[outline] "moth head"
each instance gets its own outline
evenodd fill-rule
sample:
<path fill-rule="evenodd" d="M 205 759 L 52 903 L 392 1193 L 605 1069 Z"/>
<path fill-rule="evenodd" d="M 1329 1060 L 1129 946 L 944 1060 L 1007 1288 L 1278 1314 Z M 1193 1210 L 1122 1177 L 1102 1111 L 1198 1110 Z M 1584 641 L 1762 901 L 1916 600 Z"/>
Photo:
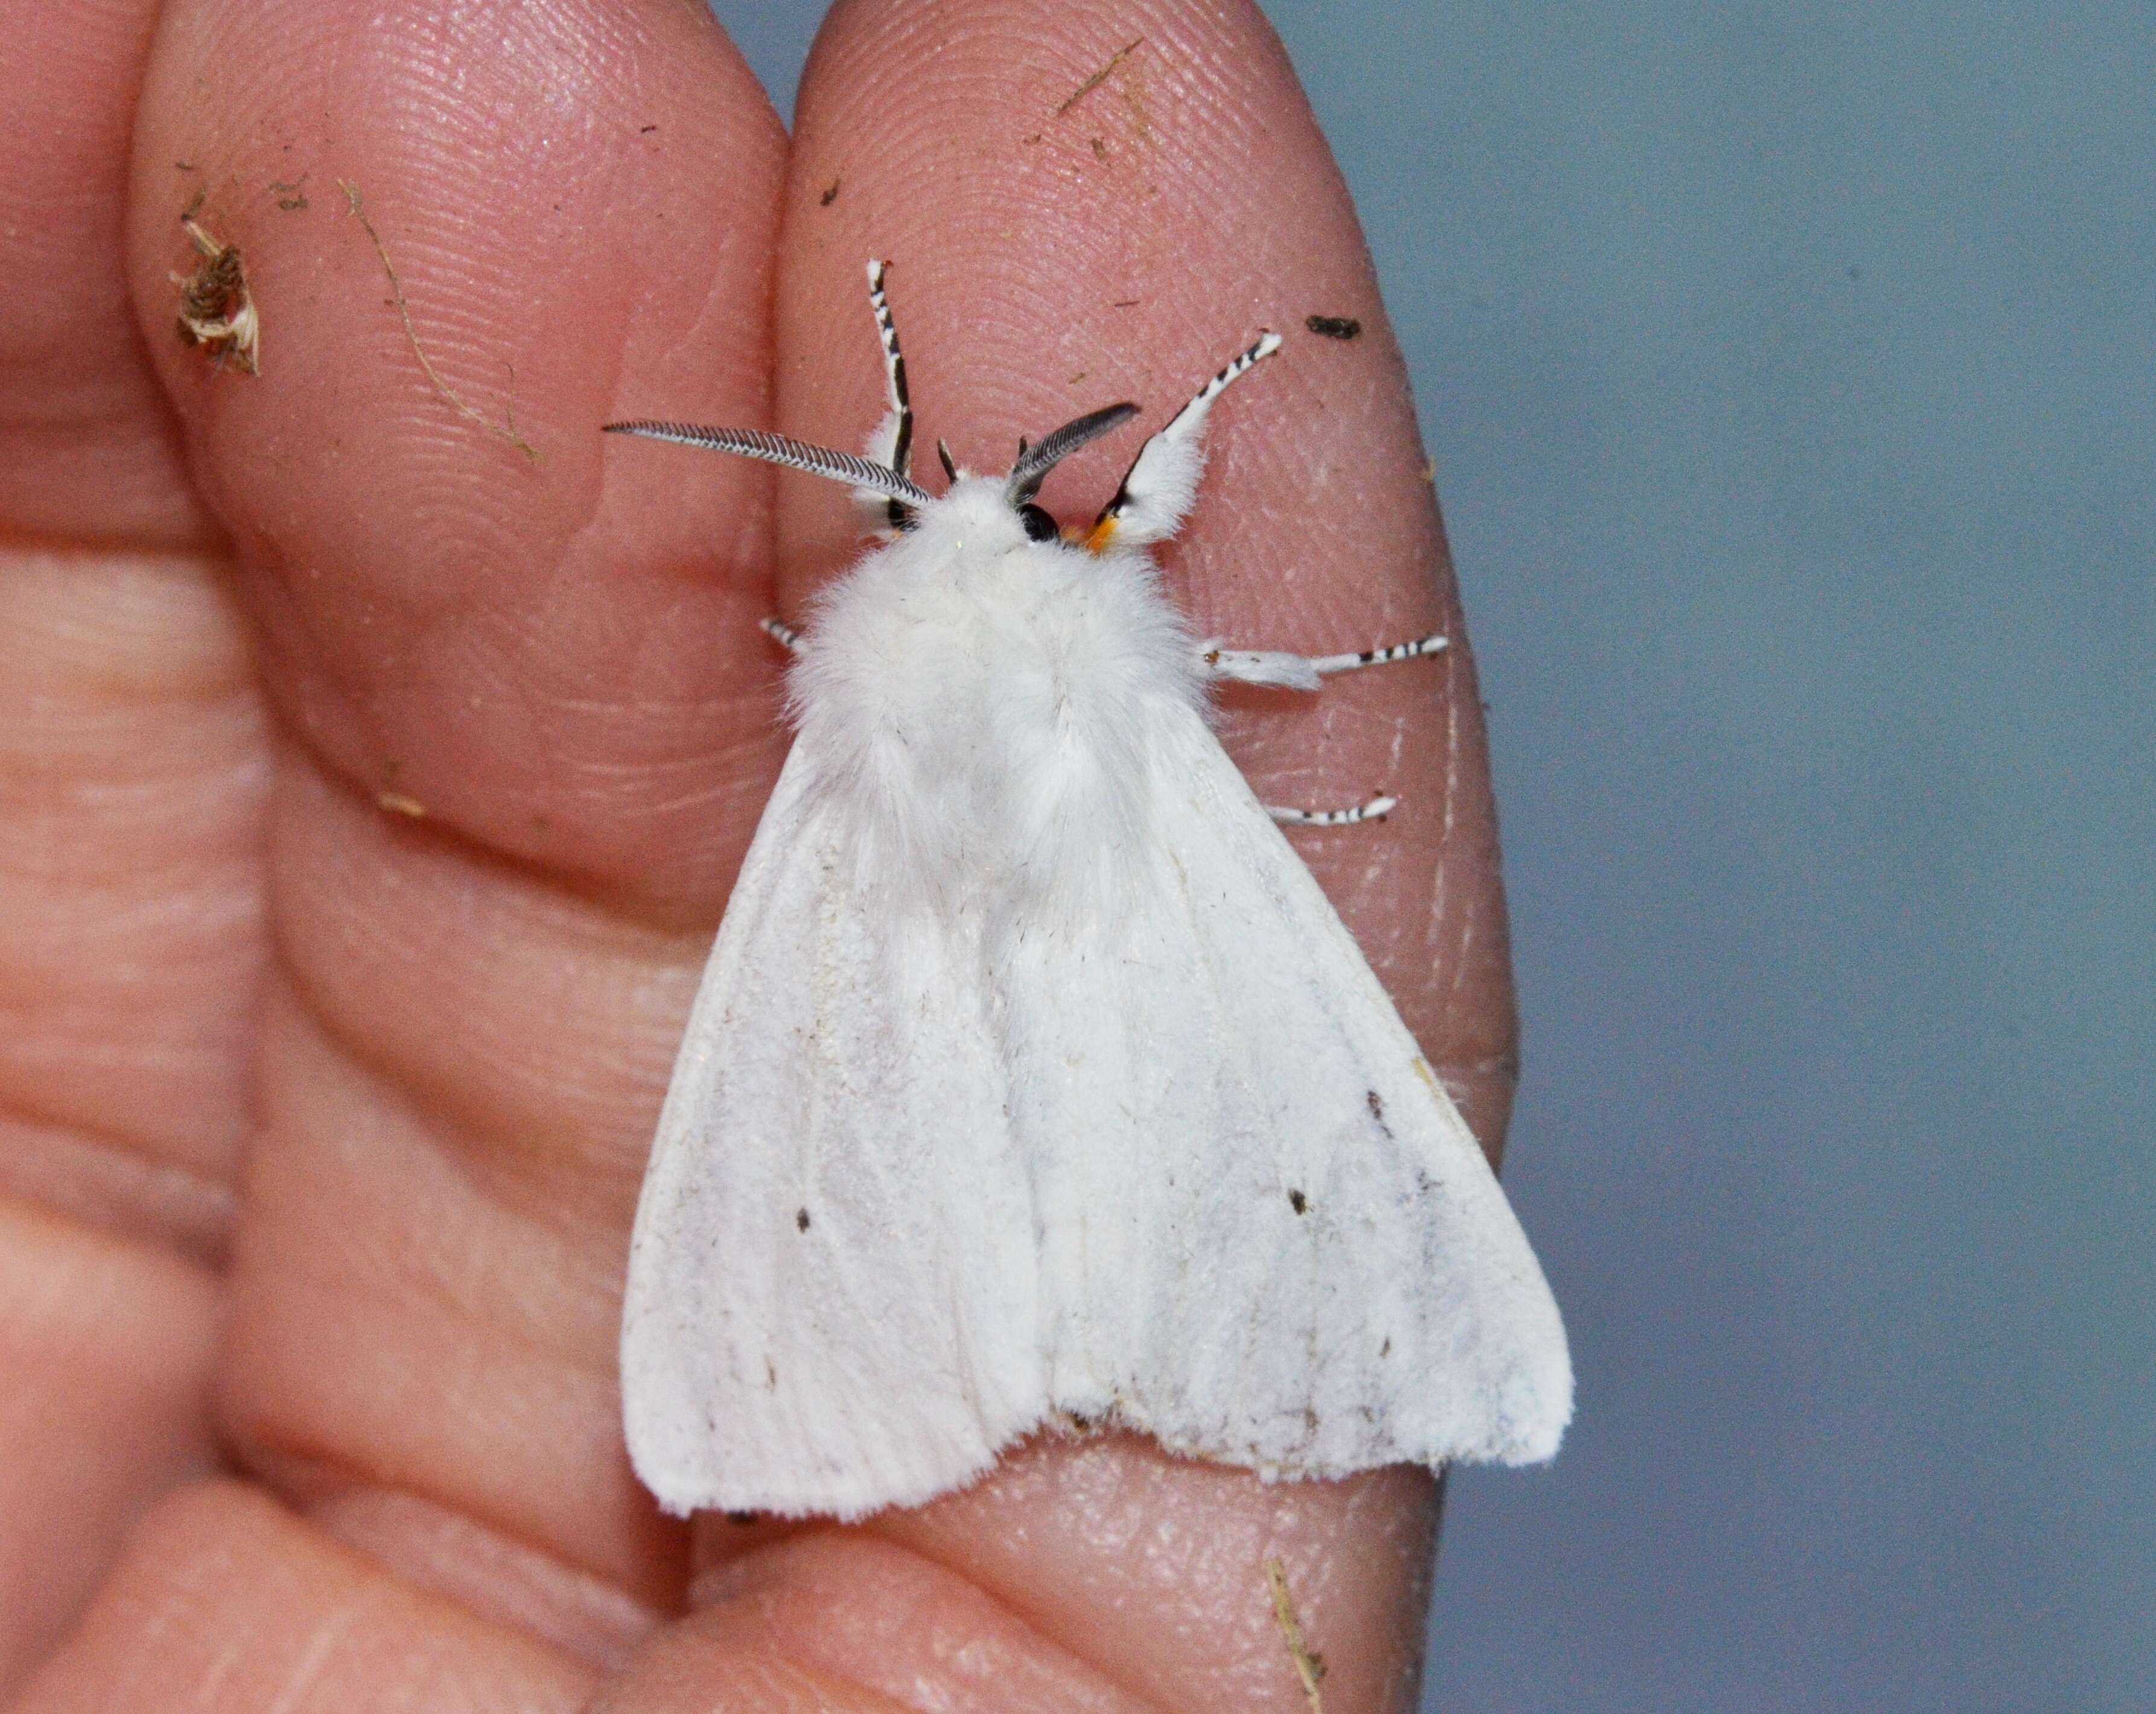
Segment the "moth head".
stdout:
<path fill-rule="evenodd" d="M 1122 425 L 1137 413 L 1137 406 L 1127 401 L 1091 412 L 1059 428 L 1034 444 L 1020 440 L 1018 458 L 1005 483 L 1005 497 L 1016 511 L 1029 538 L 1040 542 L 1057 540 L 1060 531 L 1053 517 L 1034 500 L 1048 472 L 1064 458 L 1094 439 Z"/>
<path fill-rule="evenodd" d="M 605 424 L 604 430 L 727 452 L 821 476 L 860 490 L 885 495 L 891 503 L 891 522 L 899 529 L 912 528 L 921 509 L 935 505 L 937 499 L 891 467 L 869 459 L 807 444 L 770 431 L 707 427 L 655 419 L 637 419 Z M 1059 539 L 1060 531 L 1053 517 L 1034 500 L 1047 473 L 1063 458 L 1127 422 L 1138 412 L 1133 403 L 1122 403 L 1082 415 L 1034 444 L 1021 439 L 1017 459 L 1004 485 L 1004 496 L 1029 540 L 1041 543 Z M 947 477 L 955 485 L 963 475 L 943 441 L 937 440 L 937 452 Z"/>

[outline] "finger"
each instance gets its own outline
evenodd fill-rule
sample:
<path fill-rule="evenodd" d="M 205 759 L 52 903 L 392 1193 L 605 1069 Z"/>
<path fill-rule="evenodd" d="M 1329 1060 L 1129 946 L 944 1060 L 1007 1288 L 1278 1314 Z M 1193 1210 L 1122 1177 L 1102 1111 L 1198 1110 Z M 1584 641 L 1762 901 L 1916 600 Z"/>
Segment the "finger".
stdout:
<path fill-rule="evenodd" d="M 207 1389 L 218 1309 L 215 1284 L 206 1270 L 151 1244 L 125 1239 L 11 1200 L 0 1202 L 0 1373 L 13 1378 L 0 1393 L 0 1697 L 6 1697 L 69 1627 L 140 1510 L 171 1484 L 212 1465 Z"/>
<path fill-rule="evenodd" d="M 192 495 L 126 298 L 121 248 L 132 116 L 156 8 L 147 4 L 14 9 L 0 78 L 0 264 L 11 285 L 0 328 L 0 1701 L 66 1626 L 138 1511 L 170 1483 L 213 1462 L 207 1394 L 234 1157 L 244 1126 L 246 1024 L 262 951 L 258 850 L 266 752 L 243 627 L 213 558 L 188 549 L 216 534 Z"/>
<path fill-rule="evenodd" d="M 1215 417 L 1209 485 L 1168 569 L 1200 628 L 1261 645 L 1327 652 L 1458 624 L 1402 373 L 1345 195 L 1277 44 L 1253 8 L 1110 4 L 1040 10 L 996 0 L 922 7 L 861 0 L 839 8 L 820 38 L 800 100 L 778 304 L 779 425 L 824 444 L 854 445 L 880 413 L 880 377 L 861 303 L 860 259 L 888 256 L 922 444 L 947 434 L 962 460 L 994 470 L 1029 435 L 1116 398 L 1144 400 L 1156 425 L 1261 326 L 1290 332 L 1289 351 L 1230 394 Z M 1417 1653 L 1434 1500 L 1426 1475 L 1389 1470 L 1344 1484 L 1266 1487 L 1250 1475 L 1178 1462 L 1127 1439 L 1037 1445 L 968 1493 L 870 1525 L 1021 1615 L 1035 1647 L 1132 1696 L 1171 1706 L 1295 1706 L 1301 1695 L 1274 1624 L 1262 1565 L 1281 1557 L 1331 1665 L 1327 1694 L 1336 1709 L 1396 1706 Z M 1246 706 L 1235 729 L 1238 757 L 1269 798 L 1333 802 L 1386 789 L 1412 807 L 1389 826 L 1311 842 L 1309 856 L 1437 1061 L 1499 1090 L 1512 1019 L 1479 721 L 1464 644 L 1451 658 L 1345 680 L 1306 706 Z M 820 487 L 790 480 L 781 485 L 781 562 L 813 579 L 844 563 L 852 530 L 842 502 Z M 918 1670 L 961 1706 L 988 1705 L 963 1673 L 840 1629 L 824 1631 L 824 1667 L 887 1691 Z M 1098 445 L 1059 468 L 1043 498 L 1064 517 L 1087 517 L 1111 490 L 1130 447 Z M 874 1543 L 819 1548 L 827 1591 L 855 1555 L 860 1611 L 887 1566 Z M 1356 316 L 1366 331 L 1351 344 L 1299 334 L 1305 314 Z M 698 1633 L 721 1651 L 737 1600 L 722 1578 Z"/>
<path fill-rule="evenodd" d="M 628 1213 L 693 968 L 776 757 L 770 664 L 752 623 L 768 599 L 767 490 L 758 472 L 716 472 L 694 493 L 655 464 L 611 466 L 597 426 L 685 386 L 721 418 L 761 415 L 768 363 L 762 321 L 782 134 L 753 80 L 706 17 L 669 3 L 436 8 L 183 0 L 163 20 L 140 114 L 130 275 L 146 329 L 167 316 L 172 208 L 155 161 L 187 157 L 231 198 L 202 212 L 246 254 L 262 320 L 263 374 L 241 387 L 191 347 L 152 346 L 203 489 L 237 545 L 286 743 L 270 813 L 271 908 L 280 951 L 257 1069 L 260 1132 L 247 1173 L 223 1408 L 238 1453 L 305 1516 L 420 1583 L 598 1660 L 625 1649 L 678 1589 L 680 1543 L 633 1483 L 620 1450 L 612 1352 Z M 91 1629 L 106 1673 L 128 1670 L 115 1629 Z M 385 1648 L 372 1664 L 385 1682 L 409 1664 Z"/>
<path fill-rule="evenodd" d="M 0 1096 L 10 1145 L 0 1153 L 0 1188 L 213 1264 L 228 1243 L 232 1177 L 245 1122 L 248 1033 L 264 953 L 259 849 L 269 762 L 267 733 L 240 613 L 213 564 L 198 557 L 13 547 L 0 572 L 0 631 L 9 641 L 0 676 L 0 865 L 10 905 L 0 916 Z"/>
<path fill-rule="evenodd" d="M 0 557 L 0 1693 L 61 1634 L 139 1508 L 173 1481 L 213 1462 L 208 1388 L 238 1148 L 246 1122 L 247 1031 L 264 948 L 258 850 L 267 757 L 263 722 L 234 604 L 200 559 L 15 542 Z"/>
<path fill-rule="evenodd" d="M 1297 839 L 1432 1060 L 1463 1095 L 1471 1120 L 1494 1150 L 1510 1101 L 1516 1025 L 1483 727 L 1472 665 L 1402 365 L 1350 202 L 1275 37 L 1250 8 L 1201 16 L 1171 5 L 1020 6 L 845 4 L 819 39 L 799 107 L 778 332 L 780 422 L 795 434 L 850 447 L 881 413 L 880 382 L 860 281 L 863 255 L 887 256 L 923 447 L 946 435 L 963 463 L 1005 469 L 1017 442 L 1107 401 L 1141 401 L 1141 422 L 1065 461 L 1043 493 L 1060 517 L 1091 521 L 1134 448 L 1261 327 L 1281 331 L 1287 347 L 1229 393 L 1211 420 L 1209 465 L 1194 517 L 1161 557 L 1199 629 L 1257 645 L 1323 654 L 1445 631 L 1453 644 L 1440 658 L 1337 679 L 1318 698 L 1230 698 L 1229 749 L 1269 803 L 1336 804 L 1385 793 L 1401 801 L 1388 824 Z M 824 484 L 783 480 L 780 560 L 796 576 L 827 577 L 850 557 L 852 520 Z M 1310 334 L 1312 312 L 1358 321 L 1353 341 Z"/>
<path fill-rule="evenodd" d="M 657 5 L 535 13 L 503 1 L 449 15 L 413 6 L 389 15 L 268 0 L 192 0 L 168 13 L 146 85 L 133 190 L 130 268 L 145 331 L 163 326 L 187 249 L 163 161 L 194 159 L 211 187 L 199 218 L 244 252 L 261 325 L 262 377 L 243 387 L 199 350 L 158 339 L 151 355 L 185 424 L 199 485 L 238 542 L 270 693 L 311 761 L 368 798 L 608 895 L 659 909 L 708 909 L 743 838 L 723 798 L 768 772 L 772 675 L 753 622 L 768 600 L 767 482 L 754 469 L 717 470 L 690 485 L 665 458 L 620 459 L 598 425 L 686 387 L 722 418 L 758 416 L 766 393 L 762 278 L 782 138 L 759 91 L 715 28 Z M 683 197 L 660 167 L 710 182 L 706 201 Z"/>
<path fill-rule="evenodd" d="M 1267 1486 L 1245 1472 L 1176 1460 L 1128 1436 L 1023 1448 L 975 1487 L 916 1512 L 881 1514 L 864 1530 L 793 1532 L 749 1552 L 717 1554 L 694 1592 L 699 1610 L 636 1660 L 605 1706 L 644 1714 L 713 1706 L 729 1687 L 757 1681 L 776 1656 L 803 1676 L 786 1691 L 811 1708 L 834 1687 L 909 1706 L 932 1701 L 957 1714 L 1017 1714 L 1076 1708 L 1110 1714 L 1179 1707 L 1247 1707 L 1292 1714 L 1304 1705 L 1296 1662 L 1274 1611 L 1265 1567 L 1281 1563 L 1307 1646 L 1324 1659 L 1326 1706 L 1337 1711 L 1412 1706 L 1427 1600 L 1434 1515 L 1425 1475 L 1399 1469 L 1347 1482 Z"/>
<path fill-rule="evenodd" d="M 187 481 L 178 438 L 154 377 L 128 297 L 121 249 L 131 127 L 157 11 L 154 0 L 97 8 L 27 6 L 10 8 L 6 71 L 0 74 L 0 227 L 9 284 L 8 314 L 0 320 L 0 526 L 26 538 L 170 549 L 213 541 L 217 530 Z M 176 195 L 169 235 L 178 239 L 177 212 L 201 182 L 194 164 L 170 159 L 160 164 Z M 167 314 L 156 333 L 174 338 L 167 286 Z"/>
<path fill-rule="evenodd" d="M 585 1705 L 593 1675 L 564 1653 L 404 1585 L 359 1553 L 339 1547 L 256 1491 L 217 1483 L 175 1496 L 142 1525 L 114 1577 L 102 1589 L 73 1648 L 48 1664 L 13 1706 L 17 1714 L 87 1714 L 187 1707 L 296 1711 L 400 1706 L 439 1714 L 480 1714 L 511 1706 L 531 1714 L 569 1714 Z"/>

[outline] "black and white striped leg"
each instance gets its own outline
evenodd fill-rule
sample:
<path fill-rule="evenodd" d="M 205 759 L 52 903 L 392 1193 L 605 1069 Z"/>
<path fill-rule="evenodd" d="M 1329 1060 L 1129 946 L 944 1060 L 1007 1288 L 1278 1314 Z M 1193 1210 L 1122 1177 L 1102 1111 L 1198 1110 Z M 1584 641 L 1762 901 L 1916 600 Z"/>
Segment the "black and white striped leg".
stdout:
<path fill-rule="evenodd" d="M 1345 826 L 1382 819 L 1397 806 L 1398 799 L 1381 794 L 1357 807 L 1328 810 L 1317 810 L 1266 805 L 1268 814 L 1276 821 L 1287 825 L 1320 827 Z"/>
<path fill-rule="evenodd" d="M 913 420 L 904 361 L 885 288 L 886 263 L 873 259 L 867 265 L 870 305 L 875 321 L 886 373 L 888 417 L 878 432 L 882 451 L 877 460 L 903 475 L 909 475 Z"/>
<path fill-rule="evenodd" d="M 914 425 L 904 362 L 885 288 L 886 265 L 881 259 L 872 259 L 866 264 L 870 298 L 886 373 L 888 412 L 865 444 L 864 455 L 904 476 L 910 476 L 910 460 Z M 904 504 L 870 490 L 855 490 L 856 501 L 891 529 L 904 528 L 909 518 Z"/>
<path fill-rule="evenodd" d="M 774 618 L 767 618 L 760 621 L 760 629 L 767 635 L 791 651 L 799 652 L 804 644 L 800 631 Z"/>
<path fill-rule="evenodd" d="M 1200 664 L 1204 674 L 1210 679 L 1303 690 L 1317 690 L 1325 677 L 1373 665 L 1412 659 L 1440 653 L 1447 647 L 1448 639 L 1440 634 L 1375 649 L 1318 657 L 1306 657 L 1281 651 L 1229 649 L 1210 643 L 1201 646 Z"/>
<path fill-rule="evenodd" d="M 1229 649 L 1209 644 L 1201 646 L 1199 659 L 1201 670 L 1208 679 L 1301 690 L 1317 690 L 1322 682 L 1314 665 L 1308 658 L 1286 652 Z"/>
<path fill-rule="evenodd" d="M 1142 447 L 1116 493 L 1096 520 L 1091 538 L 1099 552 L 1112 542 L 1128 547 L 1163 540 L 1173 534 L 1190 507 L 1203 468 L 1202 437 L 1205 420 L 1214 403 L 1229 385 L 1281 347 L 1280 336 L 1268 332 L 1215 374 L 1173 419 Z"/>
<path fill-rule="evenodd" d="M 1449 646 L 1449 638 L 1442 634 L 1434 634 L 1414 640 L 1357 653 L 1345 653 L 1312 659 L 1309 665 L 1320 676 L 1328 676 L 1369 666 L 1419 658 L 1444 651 Z"/>

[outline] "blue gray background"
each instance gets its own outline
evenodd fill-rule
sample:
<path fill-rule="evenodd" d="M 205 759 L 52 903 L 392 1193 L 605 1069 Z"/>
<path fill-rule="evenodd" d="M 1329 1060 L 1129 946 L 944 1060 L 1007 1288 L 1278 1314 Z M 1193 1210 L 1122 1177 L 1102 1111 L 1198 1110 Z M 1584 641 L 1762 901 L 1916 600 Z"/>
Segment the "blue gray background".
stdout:
<path fill-rule="evenodd" d="M 1529 1056 L 1507 1180 L 1568 1313 L 1581 1415 L 1553 1468 L 1455 1476 L 1424 1706 L 1449 1711 L 2116 1711 L 2156 1709 L 2156 862 L 2151 671 L 2156 623 L 2156 8 L 2147 4 L 1376 3 L 1276 0 L 1270 7 L 1355 192 L 1414 378 L 1491 706 Z M 718 0 L 717 10 L 787 111 L 819 8 Z"/>

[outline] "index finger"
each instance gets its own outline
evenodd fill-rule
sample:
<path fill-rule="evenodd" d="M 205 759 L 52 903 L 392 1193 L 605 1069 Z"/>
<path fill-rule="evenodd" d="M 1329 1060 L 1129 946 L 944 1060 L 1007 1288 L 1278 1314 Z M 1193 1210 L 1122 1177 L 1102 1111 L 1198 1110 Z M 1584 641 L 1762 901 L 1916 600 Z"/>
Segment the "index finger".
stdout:
<path fill-rule="evenodd" d="M 962 464 L 1004 469 L 1017 440 L 1116 398 L 1142 404 L 1138 423 L 1065 460 L 1041 497 L 1062 519 L 1089 518 L 1111 493 L 1140 435 L 1152 432 L 1263 328 L 1281 332 L 1286 348 L 1224 399 L 1208 426 L 1209 464 L 1193 516 L 1158 556 L 1200 632 L 1317 654 L 1445 631 L 1452 646 L 1436 661 L 1342 679 L 1317 699 L 1229 698 L 1229 748 L 1268 802 L 1384 790 L 1401 801 L 1386 826 L 1299 846 L 1493 1152 L 1509 1102 L 1516 1022 L 1483 723 L 1449 557 L 1403 365 L 1349 197 L 1279 42 L 1253 6 L 1231 4 L 1205 18 L 1172 3 L 1060 7 L 1051 20 L 1012 0 L 916 8 L 860 0 L 839 8 L 818 43 L 799 102 L 777 314 L 778 425 L 803 438 L 850 448 L 882 413 L 882 379 L 860 280 L 864 257 L 888 256 L 922 447 L 945 435 Z M 828 486 L 788 478 L 780 485 L 781 601 L 788 608 L 853 555 L 855 521 Z M 1349 340 L 1310 331 L 1311 316 L 1358 326 Z"/>
<path fill-rule="evenodd" d="M 922 446 L 946 435 L 962 463 L 1003 469 L 1016 441 L 1118 398 L 1142 401 L 1149 430 L 1265 326 L 1287 336 L 1286 352 L 1227 398 L 1212 419 L 1210 470 L 1185 534 L 1162 554 L 1173 588 L 1202 630 L 1253 645 L 1326 654 L 1449 629 L 1456 651 L 1436 662 L 1358 675 L 1303 704 L 1255 696 L 1235 704 L 1229 745 L 1265 798 L 1352 802 L 1383 790 L 1403 800 L 1390 824 L 1325 836 L 1302 847 L 1435 1064 L 1468 1088 L 1491 1141 L 1508 1087 L 1512 1018 L 1479 706 L 1403 372 L 1348 199 L 1278 44 L 1253 8 L 1116 4 L 1042 9 L 993 0 L 926 7 L 859 0 L 839 8 L 819 42 L 803 91 L 786 198 L 778 328 L 778 426 L 819 444 L 851 448 L 882 413 L 882 378 L 861 291 L 862 259 L 888 256 Z M 1261 1565 L 1274 1552 L 1286 1560 L 1332 1668 L 1327 1691 L 1336 1709 L 1388 1705 L 1418 1646 L 1435 1488 L 1421 1472 L 1386 1470 L 1348 1483 L 1266 1486 L 1249 1474 L 1170 1460 L 1137 1440 L 1040 1443 L 963 1494 L 872 1522 L 871 1532 L 988 1589 L 1056 1648 L 1128 1693 L 1169 1706 L 1291 1706 L 1300 1694 L 1272 1627 Z M 798 1583 L 822 1588 L 825 1610 L 896 1574 L 882 1550 L 827 1536 L 784 1548 L 793 1570 L 736 1568 L 708 1587 L 765 1614 Z M 779 500 L 783 612 L 852 555 L 854 520 L 828 486 L 785 480 Z M 857 1624 L 825 1626 L 822 1665 L 877 1686 L 937 1668 L 893 1637 Z M 1053 475 L 1042 499 L 1064 520 L 1091 516 L 1132 454 L 1127 438 L 1075 455 Z M 1348 341 L 1308 332 L 1311 314 L 1358 321 Z M 720 1604 L 703 1622 L 713 1638 L 756 1623 Z"/>

